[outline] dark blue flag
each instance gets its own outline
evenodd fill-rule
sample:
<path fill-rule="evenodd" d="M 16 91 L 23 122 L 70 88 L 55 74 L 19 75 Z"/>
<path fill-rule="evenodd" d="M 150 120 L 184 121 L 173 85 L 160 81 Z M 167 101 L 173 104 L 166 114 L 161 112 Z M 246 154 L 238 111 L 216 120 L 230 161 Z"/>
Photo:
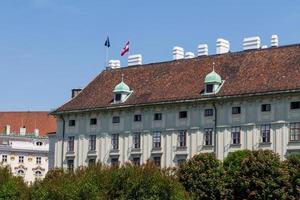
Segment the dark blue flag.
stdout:
<path fill-rule="evenodd" d="M 109 37 L 108 36 L 105 42 L 105 47 L 106 45 L 109 49 L 110 45 Z"/>

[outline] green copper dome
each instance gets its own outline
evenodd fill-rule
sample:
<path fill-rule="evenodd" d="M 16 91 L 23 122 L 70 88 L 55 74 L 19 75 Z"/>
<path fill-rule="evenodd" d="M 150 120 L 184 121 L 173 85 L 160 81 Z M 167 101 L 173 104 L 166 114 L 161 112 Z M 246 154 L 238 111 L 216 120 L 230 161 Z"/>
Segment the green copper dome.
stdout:
<path fill-rule="evenodd" d="M 123 92 L 130 93 L 130 89 L 128 85 L 123 82 L 123 80 L 117 85 L 116 85 L 113 92 L 115 93 L 118 92 Z"/>
<path fill-rule="evenodd" d="M 218 74 L 214 71 L 210 72 L 210 73 L 206 75 L 205 80 L 204 82 L 207 83 L 217 83 L 221 84 L 222 82 L 220 75 Z"/>

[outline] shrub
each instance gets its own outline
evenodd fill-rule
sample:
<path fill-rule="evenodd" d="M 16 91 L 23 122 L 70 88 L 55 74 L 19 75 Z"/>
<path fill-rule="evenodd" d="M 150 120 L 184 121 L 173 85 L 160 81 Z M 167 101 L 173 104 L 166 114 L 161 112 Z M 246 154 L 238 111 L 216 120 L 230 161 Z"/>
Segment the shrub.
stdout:
<path fill-rule="evenodd" d="M 285 162 L 285 164 L 288 170 L 289 174 L 289 182 L 290 182 L 292 187 L 291 190 L 291 195 L 295 197 L 295 199 L 300 199 L 300 155 L 292 155 L 288 157 L 288 158 Z"/>

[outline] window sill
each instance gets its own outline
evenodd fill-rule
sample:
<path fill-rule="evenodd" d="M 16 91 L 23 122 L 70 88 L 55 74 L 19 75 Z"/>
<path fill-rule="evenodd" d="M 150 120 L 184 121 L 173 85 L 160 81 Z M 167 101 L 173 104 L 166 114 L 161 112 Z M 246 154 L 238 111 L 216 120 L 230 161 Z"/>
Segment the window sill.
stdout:
<path fill-rule="evenodd" d="M 154 154 L 162 154 L 162 148 L 156 147 L 157 148 L 152 148 L 151 153 Z"/>
<path fill-rule="evenodd" d="M 260 141 L 259 146 L 271 146 L 272 143 L 270 142 L 261 142 Z"/>
<path fill-rule="evenodd" d="M 177 146 L 176 150 L 179 151 L 186 151 L 187 149 L 187 147 L 185 146 Z"/>
<path fill-rule="evenodd" d="M 88 155 L 96 155 L 97 153 L 97 151 L 95 150 L 89 150 L 88 153 Z"/>
<path fill-rule="evenodd" d="M 230 144 L 230 147 L 236 148 L 240 148 L 241 146 L 241 144 Z"/>
<path fill-rule="evenodd" d="M 300 140 L 296 140 L 292 141 L 290 141 L 289 140 L 288 145 L 300 145 Z"/>

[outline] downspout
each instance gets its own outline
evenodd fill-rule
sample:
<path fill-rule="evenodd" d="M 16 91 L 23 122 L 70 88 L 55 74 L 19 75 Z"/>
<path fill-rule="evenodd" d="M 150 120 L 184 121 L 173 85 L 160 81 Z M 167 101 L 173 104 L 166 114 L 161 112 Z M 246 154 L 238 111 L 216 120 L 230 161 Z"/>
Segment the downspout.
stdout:
<path fill-rule="evenodd" d="M 61 167 L 63 170 L 63 166 L 64 154 L 64 148 L 65 134 L 65 120 L 63 116 L 61 116 L 61 118 L 63 122 L 62 138 L 62 142 L 61 157 Z"/>
<path fill-rule="evenodd" d="M 214 114 L 214 152 L 217 159 L 217 109 L 215 103 L 216 102 L 213 102 Z"/>

